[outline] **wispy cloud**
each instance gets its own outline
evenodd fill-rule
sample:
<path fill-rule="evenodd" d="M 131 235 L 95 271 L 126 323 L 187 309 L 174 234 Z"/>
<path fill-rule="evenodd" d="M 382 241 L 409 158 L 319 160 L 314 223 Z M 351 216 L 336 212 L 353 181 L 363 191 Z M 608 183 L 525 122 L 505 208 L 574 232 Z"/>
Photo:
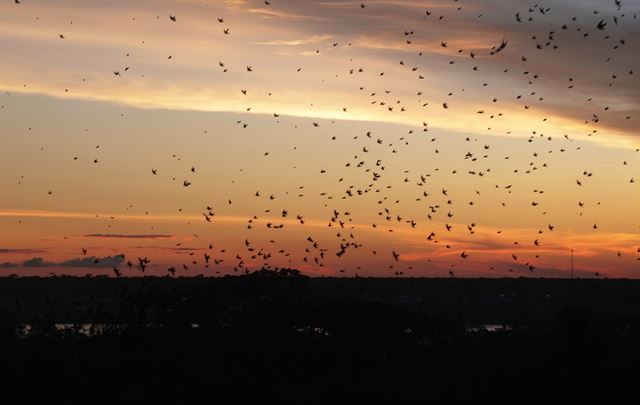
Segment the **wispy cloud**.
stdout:
<path fill-rule="evenodd" d="M 308 38 L 295 39 L 291 40 L 281 40 L 283 39 L 266 41 L 255 42 L 255 44 L 260 45 L 285 46 L 295 46 L 311 44 L 319 43 L 328 41 L 333 37 L 330 35 L 315 35 Z"/>
<path fill-rule="evenodd" d="M 250 8 L 245 11 L 250 13 L 259 15 L 266 18 L 276 18 L 286 20 L 305 20 L 316 19 L 317 17 L 300 13 L 288 12 L 283 11 L 279 11 L 263 8 Z"/>
<path fill-rule="evenodd" d="M 630 71 L 634 66 L 633 56 L 639 32 L 628 19 L 637 6 L 625 5 L 629 11 L 616 27 L 616 37 L 627 38 L 626 45 L 618 44 L 615 59 L 605 59 L 617 39 L 597 41 L 573 33 L 578 28 L 585 32 L 597 22 L 598 15 L 570 23 L 571 16 L 583 6 L 578 0 L 556 5 L 548 16 L 538 16 L 530 23 L 516 23 L 515 12 L 525 14 L 529 5 L 521 1 L 499 6 L 491 3 L 469 5 L 443 1 L 418 2 L 414 1 L 372 2 L 363 10 L 357 2 L 284 2 L 261 8 L 253 2 L 232 1 L 215 5 L 181 4 L 178 23 L 141 17 L 135 23 L 119 17 L 115 22 L 121 29 L 103 25 L 100 13 L 88 6 L 74 10 L 75 18 L 86 23 L 74 26 L 64 41 L 58 39 L 56 20 L 66 20 L 68 10 L 43 3 L 31 6 L 52 14 L 52 18 L 34 25 L 26 8 L 3 4 L 5 59 L 2 90 L 31 92 L 59 97 L 109 101 L 144 107 L 210 111 L 246 111 L 248 98 L 239 95 L 238 86 L 250 87 L 251 94 L 268 93 L 261 86 L 290 89 L 286 99 L 278 97 L 250 98 L 252 112 L 285 114 L 312 117 L 343 118 L 339 109 L 320 107 L 324 105 L 349 104 L 349 118 L 418 125 L 427 113 L 433 128 L 463 129 L 484 134 L 489 123 L 481 120 L 470 106 L 487 102 L 487 90 L 500 101 L 495 106 L 505 117 L 490 122 L 494 132 L 503 134 L 526 125 L 539 132 L 585 134 L 593 127 L 583 123 L 597 113 L 602 136 L 591 139 L 604 144 L 611 138 L 623 138 L 626 145 L 638 143 L 633 121 L 624 118 L 637 115 L 640 96 Z M 465 89 L 465 99 L 455 98 L 446 114 L 441 110 L 407 107 L 405 113 L 380 113 L 373 105 L 358 103 L 358 97 L 344 92 L 354 86 L 336 74 L 336 81 L 325 78 L 328 66 L 347 70 L 355 59 L 367 67 L 367 72 L 387 70 L 384 79 L 365 75 L 357 76 L 357 84 L 369 88 L 383 84 L 404 100 L 411 100 L 419 88 L 433 105 L 440 105 L 448 92 L 462 85 Z M 146 58 L 131 58 L 132 71 L 115 78 L 109 69 L 95 69 L 95 65 L 113 65 L 114 70 L 123 70 L 119 50 L 144 36 L 162 39 L 144 44 Z M 545 97 L 524 111 L 524 99 L 517 101 L 513 90 L 531 88 Z M 571 26 L 543 42 L 560 46 L 556 51 L 549 45 L 537 50 L 533 36 L 556 29 L 564 21 Z M 211 65 L 219 59 L 224 59 L 230 72 L 213 80 Z M 94 65 L 81 62 L 88 47 L 97 47 Z M 488 53 L 504 37 L 510 44 L 496 57 Z M 315 53 L 316 45 L 332 39 L 341 46 L 322 45 L 319 59 L 304 57 Z M 307 98 L 314 91 L 314 108 L 301 109 L 299 100 Z M 241 75 L 236 65 L 259 65 L 251 75 Z M 219 27 L 210 21 L 211 11 L 229 18 Z M 304 86 L 290 73 L 303 64 Z M 419 71 L 399 70 L 400 57 Z M 170 62 L 166 62 L 168 48 L 181 50 Z M 282 47 L 302 47 L 301 52 L 281 53 Z M 615 10 L 613 3 L 603 6 L 602 13 L 612 14 Z M 571 93 L 580 96 L 568 97 L 568 78 L 573 78 Z M 315 91 L 312 83 L 322 83 L 322 92 Z M 231 26 L 231 35 L 224 35 L 221 28 Z M 76 81 L 79 76 L 89 79 L 82 86 Z M 77 64 L 60 63 L 69 59 L 79 60 Z M 132 9 L 141 12 L 145 8 L 132 4 Z M 427 17 L 425 9 L 437 13 Z M 478 53 L 475 59 L 469 57 L 471 51 Z M 488 87 L 475 86 L 483 80 Z M 38 55 L 38 61 L 24 55 Z M 542 125 L 540 114 L 548 118 Z M 420 73 L 425 81 L 416 81 Z"/>
<path fill-rule="evenodd" d="M 168 214 L 142 215 L 121 213 L 93 214 L 82 212 L 43 210 L 0 209 L 0 217 L 10 217 L 19 218 L 24 217 L 47 218 L 61 218 L 95 220 L 111 220 L 134 221 L 157 222 L 173 222 L 196 221 L 205 222 L 203 216 L 186 214 L 182 215 Z M 295 225 L 299 224 L 299 220 L 272 216 L 267 216 L 251 220 L 255 223 L 263 223 L 274 222 Z M 246 223 L 252 216 L 217 215 L 212 218 L 212 223 L 221 222 L 235 222 Z M 324 228 L 327 226 L 327 222 L 319 220 L 309 219 L 305 219 L 305 226 Z M 121 234 L 117 236 L 104 236 L 112 234 L 89 234 L 82 237 L 111 238 L 127 238 L 127 234 Z M 155 239 L 176 237 L 176 235 L 162 235 L 151 235 L 157 237 Z M 143 239 L 145 234 L 129 237 L 133 239 Z"/>
<path fill-rule="evenodd" d="M 0 254 L 30 254 L 43 253 L 48 251 L 48 249 L 44 248 L 0 248 Z"/>
<path fill-rule="evenodd" d="M 152 239 L 175 238 L 175 235 L 161 234 L 88 234 L 83 237 L 92 238 L 115 238 L 136 239 Z"/>

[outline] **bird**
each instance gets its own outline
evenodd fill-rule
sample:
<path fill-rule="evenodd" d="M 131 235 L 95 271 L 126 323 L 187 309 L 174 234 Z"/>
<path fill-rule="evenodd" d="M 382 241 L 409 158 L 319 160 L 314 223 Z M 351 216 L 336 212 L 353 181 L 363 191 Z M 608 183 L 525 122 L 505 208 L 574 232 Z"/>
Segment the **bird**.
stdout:
<path fill-rule="evenodd" d="M 493 49 L 490 53 L 490 55 L 493 55 L 505 49 L 508 43 L 508 41 L 507 40 L 503 38 L 501 42 L 497 47 L 493 47 Z"/>
<path fill-rule="evenodd" d="M 604 163 L 592 158 L 612 128 L 627 134 L 637 118 L 632 104 L 616 102 L 635 80 L 629 22 L 637 16 L 621 11 L 622 1 L 614 0 L 610 11 L 554 9 L 539 5 L 506 8 L 502 21 L 525 29 L 530 34 L 503 32 L 487 45 L 457 46 L 455 28 L 464 24 L 483 29 L 481 15 L 462 12 L 433 15 L 432 10 L 415 10 L 429 29 L 413 29 L 414 19 L 386 21 L 379 4 L 357 2 L 334 14 L 338 22 L 321 34 L 290 41 L 272 37 L 268 28 L 294 15 L 306 16 L 308 10 L 253 9 L 262 16 L 248 31 L 217 15 L 226 36 L 234 26 L 234 37 L 206 37 L 199 30 L 190 30 L 194 43 L 232 41 L 198 49 L 198 55 L 188 59 L 169 55 L 163 62 L 142 51 L 157 33 L 120 27 L 133 41 L 114 50 L 127 62 L 105 67 L 85 63 L 84 32 L 74 16 L 71 42 L 58 43 L 78 71 L 56 85 L 44 86 L 50 94 L 92 99 L 104 78 L 112 80 L 113 93 L 117 135 L 88 131 L 68 148 L 52 149 L 43 134 L 47 125 L 26 124 L 28 119 L 47 121 L 37 115 L 17 114 L 16 137 L 24 128 L 25 152 L 14 156 L 16 172 L 27 160 L 44 172 L 57 172 L 58 153 L 92 184 L 105 188 L 111 197 L 99 206 L 118 212 L 121 206 L 141 226 L 156 227 L 154 210 L 173 210 L 180 219 L 180 255 L 151 267 L 150 272 L 201 271 L 197 250 L 208 245 L 192 233 L 204 226 L 226 228 L 241 241 L 225 255 L 219 247 L 204 255 L 204 265 L 226 263 L 238 252 L 237 262 L 218 268 L 224 274 L 244 271 L 263 262 L 337 273 L 339 269 L 362 273 L 357 263 L 365 251 L 398 275 L 405 275 L 396 263 L 409 240 L 423 241 L 410 246 L 453 275 L 457 254 L 472 268 L 485 259 L 477 251 L 480 238 L 488 237 L 487 252 L 494 261 L 521 261 L 530 270 L 553 267 L 552 251 L 558 250 L 565 231 L 588 233 L 598 230 L 602 242 L 592 242 L 594 251 L 610 251 L 618 239 L 608 239 L 609 221 L 616 224 L 630 202 L 628 189 L 637 183 L 637 148 L 620 147 L 610 160 L 606 150 L 606 178 L 599 171 Z M 35 193 L 43 210 L 67 203 L 69 212 L 94 197 L 83 196 L 76 202 L 64 193 L 75 177 L 10 178 L 16 198 L 27 198 L 32 187 L 45 187 Z M 52 108 L 71 137 L 94 124 L 95 114 L 72 113 L 73 101 L 68 114 Z M 387 29 L 394 52 L 363 59 L 363 40 Z M 358 42 L 343 41 L 346 26 L 362 18 L 376 18 L 376 25 L 363 25 Z M 21 75 L 24 94 L 43 88 L 42 79 L 27 81 L 34 70 L 23 68 Z M 230 109 L 230 113 L 188 114 L 169 110 L 189 104 L 207 110 Z M 195 13 L 180 21 L 194 25 L 215 23 L 216 15 Z M 509 220 L 523 237 L 517 241 L 506 239 L 512 229 L 497 229 L 496 219 Z M 123 215 L 97 215 L 110 230 L 129 220 Z M 168 109 L 161 114 L 129 114 L 129 105 Z M 158 84 L 154 69 L 170 70 L 170 91 Z M 101 149 L 92 156 L 83 155 L 86 139 L 100 139 Z M 316 233 L 307 246 L 295 229 L 302 226 Z M 9 91 L 2 108 L 12 112 L 20 105 Z M 146 118 L 146 131 L 159 137 L 134 136 Z M 243 56 L 222 61 L 225 47 Z M 148 175 L 143 166 L 152 167 L 153 184 L 138 181 Z M 171 122 L 173 115 L 187 117 L 178 130 Z M 574 61 L 566 75 L 556 68 L 567 60 Z M 48 53 L 33 56 L 44 66 L 50 61 Z M 203 210 L 195 211 L 204 198 L 216 198 Z M 105 176 L 111 176 L 122 186 L 115 192 Z M 393 258 L 378 254 L 389 243 Z M 371 128 L 373 116 L 387 124 Z M 242 247 L 242 238 L 252 236 L 252 244 Z M 223 81 L 208 76 L 228 72 Z M 28 3 L 15 12 L 31 13 Z M 160 220 L 163 227 L 178 226 L 171 221 Z M 512 243 L 525 251 L 501 248 Z M 465 135 L 438 136 L 452 130 Z M 112 119 L 106 109 L 100 119 Z M 403 264 L 414 256 L 405 252 Z M 582 175 L 571 174 L 582 165 Z M 121 166 L 113 156 L 123 157 Z"/>

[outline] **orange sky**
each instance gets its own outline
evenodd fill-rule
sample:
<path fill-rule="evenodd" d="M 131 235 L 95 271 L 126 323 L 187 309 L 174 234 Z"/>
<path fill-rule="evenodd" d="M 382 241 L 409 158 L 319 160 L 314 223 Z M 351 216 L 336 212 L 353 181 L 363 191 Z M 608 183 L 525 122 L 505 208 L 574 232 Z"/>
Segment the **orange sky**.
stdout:
<path fill-rule="evenodd" d="M 636 277 L 640 263 L 640 134 L 637 122 L 640 106 L 638 5 L 575 1 L 554 4 L 544 13 L 525 2 L 405 1 L 325 2 L 270 1 L 182 2 L 45 2 L 0 2 L 0 274 L 112 274 L 114 265 L 126 275 L 139 275 L 138 258 L 150 258 L 147 273 L 162 275 L 174 266 L 179 274 L 228 274 L 264 265 L 296 267 L 311 275 L 444 276 L 566 276 L 573 248 L 577 275 L 583 276 Z M 607 22 L 604 31 L 595 28 L 600 20 Z M 504 38 L 507 47 L 494 53 Z"/>

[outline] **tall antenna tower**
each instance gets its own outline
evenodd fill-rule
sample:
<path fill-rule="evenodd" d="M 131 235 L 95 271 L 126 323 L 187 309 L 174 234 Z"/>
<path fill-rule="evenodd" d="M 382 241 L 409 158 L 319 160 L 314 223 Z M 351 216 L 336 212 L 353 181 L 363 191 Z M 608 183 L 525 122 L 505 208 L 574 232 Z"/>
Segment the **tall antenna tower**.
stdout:
<path fill-rule="evenodd" d="M 575 250 L 571 249 L 571 279 L 575 278 L 574 277 L 574 251 Z"/>

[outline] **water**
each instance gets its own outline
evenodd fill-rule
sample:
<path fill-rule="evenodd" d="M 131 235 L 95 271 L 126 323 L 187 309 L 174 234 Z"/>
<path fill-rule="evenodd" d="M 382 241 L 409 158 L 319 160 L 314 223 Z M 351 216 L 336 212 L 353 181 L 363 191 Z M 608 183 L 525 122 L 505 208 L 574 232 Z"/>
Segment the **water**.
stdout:
<path fill-rule="evenodd" d="M 59 332 L 64 333 L 77 334 L 85 336 L 95 336 L 103 334 L 109 331 L 117 331 L 126 325 L 122 324 L 91 323 L 81 323 L 77 324 L 69 323 L 56 323 L 52 326 Z M 18 332 L 20 336 L 27 337 L 33 333 L 33 326 L 30 324 L 20 324 Z M 191 328 L 195 329 L 201 326 L 197 323 L 190 324 Z M 150 327 L 154 325 L 148 324 L 147 327 Z"/>
<path fill-rule="evenodd" d="M 109 331 L 117 331 L 126 325 L 122 324 L 88 323 L 72 324 L 74 323 L 56 323 L 52 326 L 59 332 L 64 333 L 77 334 L 85 336 L 95 336 L 103 334 Z M 493 333 L 511 331 L 517 329 L 511 325 L 493 324 L 474 324 L 465 326 L 465 330 L 469 333 Z M 330 337 L 331 333 L 323 328 L 306 326 L 304 327 L 297 327 L 296 331 L 300 333 L 313 333 Z M 19 335 L 23 337 L 27 337 L 33 333 L 33 326 L 30 324 L 20 324 Z M 189 326 L 195 330 L 201 326 L 197 323 L 193 323 Z M 404 333 L 412 333 L 411 328 L 406 328 Z M 153 327 L 150 323 L 147 327 Z"/>
<path fill-rule="evenodd" d="M 495 324 L 481 324 L 477 325 L 467 325 L 465 328 L 467 332 L 472 333 L 488 332 L 491 333 L 508 331 L 512 331 L 514 328 L 509 325 Z"/>

